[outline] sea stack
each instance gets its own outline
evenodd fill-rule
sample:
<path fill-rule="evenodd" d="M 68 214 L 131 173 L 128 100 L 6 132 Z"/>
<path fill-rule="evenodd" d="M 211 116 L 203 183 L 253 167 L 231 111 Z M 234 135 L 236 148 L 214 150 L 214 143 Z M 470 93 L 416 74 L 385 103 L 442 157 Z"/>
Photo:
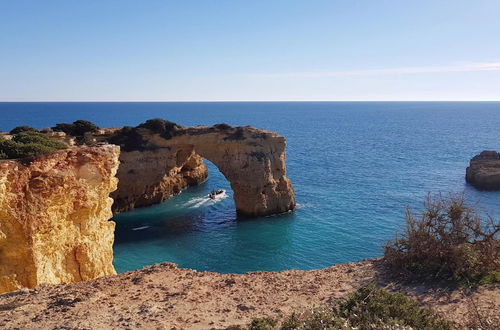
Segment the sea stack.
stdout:
<path fill-rule="evenodd" d="M 493 151 L 483 151 L 478 155 L 474 156 L 470 161 L 470 166 L 466 170 L 466 181 L 478 189 L 485 190 L 500 190 L 500 153 Z"/>

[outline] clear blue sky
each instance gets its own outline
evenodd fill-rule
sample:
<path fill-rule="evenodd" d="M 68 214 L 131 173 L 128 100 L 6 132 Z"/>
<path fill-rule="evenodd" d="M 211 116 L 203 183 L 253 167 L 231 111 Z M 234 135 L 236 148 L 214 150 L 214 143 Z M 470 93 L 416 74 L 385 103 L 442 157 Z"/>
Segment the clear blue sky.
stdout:
<path fill-rule="evenodd" d="M 500 100 L 500 0 L 345 0 L 262 1 L 216 0 L 194 1 L 141 0 L 59 0 L 0 0 L 0 101 L 93 101 L 300 100 Z"/>

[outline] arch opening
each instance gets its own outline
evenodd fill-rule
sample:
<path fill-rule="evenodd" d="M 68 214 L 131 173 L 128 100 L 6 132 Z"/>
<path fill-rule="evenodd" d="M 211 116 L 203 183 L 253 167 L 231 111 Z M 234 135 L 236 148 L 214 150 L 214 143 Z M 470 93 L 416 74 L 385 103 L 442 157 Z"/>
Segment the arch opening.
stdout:
<path fill-rule="evenodd" d="M 117 174 L 119 181 L 118 189 L 112 196 L 116 202 L 113 207 L 115 212 L 127 211 L 139 207 L 160 203 L 188 186 L 200 184 L 207 178 L 207 169 L 203 162 L 203 158 L 213 163 L 227 179 L 232 187 L 237 214 L 248 216 L 263 216 L 286 212 L 295 208 L 294 193 L 290 181 L 286 176 L 285 153 L 285 139 L 275 133 L 256 129 L 251 127 L 198 127 L 186 128 L 167 138 L 148 130 L 139 131 L 147 148 L 121 152 L 120 159 L 121 164 Z"/>

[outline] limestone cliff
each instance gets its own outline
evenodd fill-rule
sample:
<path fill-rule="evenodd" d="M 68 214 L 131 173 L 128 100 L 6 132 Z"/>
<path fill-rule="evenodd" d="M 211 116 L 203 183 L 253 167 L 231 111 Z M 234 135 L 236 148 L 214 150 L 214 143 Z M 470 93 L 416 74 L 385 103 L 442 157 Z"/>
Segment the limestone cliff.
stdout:
<path fill-rule="evenodd" d="M 113 254 L 112 247 L 114 236 L 114 222 L 107 221 L 112 217 L 111 208 L 112 200 L 108 195 L 116 189 L 117 183 L 115 176 L 118 166 L 119 147 L 104 144 L 103 146 L 69 148 L 35 160 L 26 165 L 14 160 L 0 161 L 0 293 L 24 287 L 34 287 L 42 283 L 63 283 L 81 281 L 115 273 L 112 263 Z"/>
<path fill-rule="evenodd" d="M 161 202 L 188 185 L 197 184 L 205 180 L 207 176 L 206 166 L 202 164 L 202 157 L 214 163 L 230 182 L 234 195 L 237 212 L 242 215 L 257 216 L 276 214 L 292 210 L 295 206 L 294 192 L 289 179 L 286 176 L 285 151 L 285 138 L 276 133 L 247 126 L 243 127 L 234 127 L 225 124 L 208 127 L 177 127 L 173 130 L 160 130 L 141 127 L 111 132 L 103 139 L 122 146 L 121 163 L 118 173 L 119 182 L 118 189 L 112 196 L 115 200 L 114 211 L 130 210 L 135 207 L 151 205 Z"/>
<path fill-rule="evenodd" d="M 470 165 L 466 170 L 466 181 L 479 189 L 490 190 L 500 190 L 500 153 L 493 151 L 484 151 L 470 160 Z"/>
<path fill-rule="evenodd" d="M 119 180 L 119 189 L 110 195 L 114 199 L 113 212 L 121 212 L 133 209 L 137 207 L 143 207 L 159 203 L 164 201 L 188 186 L 199 184 L 206 180 L 208 173 L 206 165 L 203 164 L 203 159 L 191 151 L 186 152 L 178 148 L 160 148 L 153 150 L 122 152 L 120 156 L 120 164 L 117 176 Z"/>

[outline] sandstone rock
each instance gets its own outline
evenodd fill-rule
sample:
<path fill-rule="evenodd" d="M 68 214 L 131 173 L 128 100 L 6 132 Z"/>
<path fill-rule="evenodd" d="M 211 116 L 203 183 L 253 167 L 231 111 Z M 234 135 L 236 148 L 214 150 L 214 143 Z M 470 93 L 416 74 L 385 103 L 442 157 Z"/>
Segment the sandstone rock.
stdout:
<path fill-rule="evenodd" d="M 119 189 L 110 195 L 114 199 L 113 212 L 121 212 L 130 210 L 136 208 L 161 203 L 188 186 L 199 184 L 206 180 L 208 173 L 206 165 L 203 164 L 203 160 L 200 156 L 193 153 L 192 150 L 185 152 L 181 149 L 177 148 L 173 150 L 165 148 L 160 148 L 153 150 L 122 152 L 120 155 L 120 164 L 117 175 L 119 182 Z"/>
<path fill-rule="evenodd" d="M 229 181 L 233 190 L 237 212 L 242 215 L 259 216 L 275 214 L 292 210 L 295 206 L 294 192 L 289 179 L 286 176 L 285 153 L 285 138 L 275 133 L 250 127 L 232 127 L 228 125 L 218 125 L 210 127 L 194 127 L 177 129 L 174 134 L 162 134 L 143 128 L 138 128 L 132 145 L 123 144 L 120 159 L 121 163 L 118 173 L 119 182 L 118 189 L 112 196 L 115 200 L 114 211 L 130 210 L 135 207 L 151 205 L 165 200 L 188 185 L 198 184 L 206 179 L 207 171 L 201 157 L 205 158 L 214 163 Z"/>
<path fill-rule="evenodd" d="M 491 190 L 500 190 L 500 153 L 493 151 L 484 151 L 471 159 L 470 164 L 466 171 L 466 181 L 478 189 Z"/>
<path fill-rule="evenodd" d="M 37 159 L 26 165 L 14 160 L 0 161 L 0 293 L 24 287 L 32 288 L 42 283 L 54 284 L 81 281 L 115 273 L 112 263 L 113 254 L 112 247 L 114 236 L 114 223 L 108 220 L 112 217 L 111 208 L 112 200 L 108 195 L 116 189 L 117 183 L 115 176 L 118 166 L 119 147 L 109 145 L 92 147 L 74 147 Z"/>
<path fill-rule="evenodd" d="M 121 153 L 118 146 L 107 144 L 73 147 L 30 161 L 0 160 L 0 293 L 27 287 L 32 288 L 44 283 L 53 284 L 83 281 L 115 273 L 112 263 L 113 256 L 114 222 L 108 221 L 112 216 L 111 207 L 115 197 L 114 210 L 121 211 L 162 202 L 189 185 L 199 184 L 207 178 L 207 169 L 202 158 L 212 161 L 228 179 L 234 192 L 235 204 L 239 214 L 254 216 L 268 215 L 289 211 L 295 207 L 294 193 L 290 181 L 286 176 L 285 155 L 285 138 L 275 133 L 248 127 L 232 127 L 228 125 L 205 127 L 183 128 L 172 123 L 169 127 L 176 131 L 159 133 L 149 128 L 132 128 Z M 120 129 L 104 129 L 89 138 L 97 143 L 108 141 L 119 134 Z M 57 138 L 72 138 L 62 135 Z"/>

